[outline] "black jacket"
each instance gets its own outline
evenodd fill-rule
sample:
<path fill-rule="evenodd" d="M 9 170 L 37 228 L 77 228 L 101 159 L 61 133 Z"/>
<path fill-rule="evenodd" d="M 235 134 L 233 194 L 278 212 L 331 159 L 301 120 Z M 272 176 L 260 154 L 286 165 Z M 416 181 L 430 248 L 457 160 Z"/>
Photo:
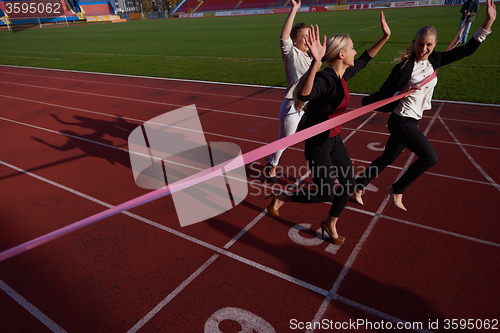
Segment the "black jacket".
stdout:
<path fill-rule="evenodd" d="M 411 57 L 406 63 L 403 61 L 393 67 L 391 73 L 382 86 L 379 91 L 367 96 L 362 99 L 362 104 L 367 105 L 391 97 L 397 92 L 402 90 L 407 84 L 411 77 L 414 66 L 415 54 L 413 53 Z M 477 49 L 481 43 L 472 38 L 466 45 L 457 47 L 449 51 L 441 52 L 434 51 L 429 55 L 428 59 L 435 71 L 440 67 L 446 65 L 463 58 L 472 55 Z M 378 111 L 387 112 L 391 112 L 397 105 L 399 101 L 395 101 L 377 109 Z"/>
<path fill-rule="evenodd" d="M 344 90 L 342 86 L 341 79 L 332 68 L 328 67 L 316 74 L 313 87 L 310 94 L 306 96 L 298 95 L 300 101 L 309 101 L 305 108 L 305 112 L 299 125 L 301 129 L 309 127 L 327 120 L 330 114 L 334 112 L 336 108 L 340 105 L 344 97 Z M 366 51 L 358 58 L 354 62 L 354 66 L 347 68 L 343 75 L 343 77 L 346 82 L 364 68 L 372 58 Z M 307 140 L 313 140 L 318 144 L 322 144 L 328 139 L 330 130 L 328 130 L 313 137 Z"/>

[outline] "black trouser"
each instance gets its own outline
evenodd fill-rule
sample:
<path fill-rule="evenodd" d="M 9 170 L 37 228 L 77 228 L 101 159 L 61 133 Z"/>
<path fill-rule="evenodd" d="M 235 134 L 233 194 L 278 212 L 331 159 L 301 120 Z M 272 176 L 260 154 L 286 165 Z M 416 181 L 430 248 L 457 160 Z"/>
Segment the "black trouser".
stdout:
<path fill-rule="evenodd" d="M 374 178 L 387 166 L 393 163 L 405 148 L 410 149 L 418 158 L 399 179 L 392 186 L 395 193 L 403 193 L 409 185 L 430 168 L 437 163 L 437 157 L 433 148 L 423 133 L 418 127 L 418 120 L 412 118 L 399 116 L 393 112 L 388 119 L 388 127 L 390 134 L 383 153 L 380 157 L 373 161 L 361 176 L 356 179 L 357 188 L 364 189 L 370 182 Z"/>
<path fill-rule="evenodd" d="M 350 157 L 340 135 L 328 139 L 322 146 L 316 144 L 311 140 L 307 140 L 305 146 L 305 156 L 312 174 L 312 179 L 317 188 L 301 188 L 291 196 L 292 202 L 310 203 L 327 202 L 332 201 L 332 205 L 329 213 L 332 217 L 339 217 L 346 205 L 354 189 L 355 184 L 354 169 L 352 165 Z M 339 183 L 337 187 L 335 183 L 335 176 Z"/>

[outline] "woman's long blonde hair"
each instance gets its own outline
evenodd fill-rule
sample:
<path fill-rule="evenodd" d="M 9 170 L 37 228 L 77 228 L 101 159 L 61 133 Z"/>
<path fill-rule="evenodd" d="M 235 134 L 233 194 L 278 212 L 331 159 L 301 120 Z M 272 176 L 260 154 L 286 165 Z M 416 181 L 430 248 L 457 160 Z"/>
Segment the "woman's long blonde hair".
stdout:
<path fill-rule="evenodd" d="M 348 34 L 337 34 L 329 37 L 326 42 L 326 51 L 322 61 L 324 61 L 328 67 L 334 68 L 334 62 L 337 57 L 341 51 L 343 51 L 347 43 L 350 38 Z M 302 109 L 305 103 L 298 99 L 298 93 L 301 87 L 303 80 L 303 75 L 299 80 L 296 87 L 294 91 L 294 105 L 297 111 Z M 317 69 L 318 72 L 320 70 L 320 66 Z"/>
<path fill-rule="evenodd" d="M 431 26 L 425 26 L 421 28 L 417 31 L 417 32 L 414 39 L 411 44 L 409 44 L 404 52 L 400 52 L 400 56 L 393 61 L 401 62 L 404 61 L 404 63 L 402 67 L 404 67 L 408 61 L 411 57 L 414 51 L 414 47 L 415 41 L 416 40 L 418 36 L 430 35 L 434 35 L 437 41 L 437 31 L 435 27 Z"/>

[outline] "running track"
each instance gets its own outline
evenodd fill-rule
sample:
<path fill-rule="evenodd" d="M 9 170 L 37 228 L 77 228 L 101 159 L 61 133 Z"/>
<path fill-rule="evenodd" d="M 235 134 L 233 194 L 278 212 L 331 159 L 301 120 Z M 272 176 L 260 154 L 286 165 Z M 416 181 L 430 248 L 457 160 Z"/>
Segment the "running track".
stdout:
<path fill-rule="evenodd" d="M 463 331 L 489 331 L 476 326 L 489 320 L 499 328 L 500 298 L 499 284 L 500 232 L 498 212 L 500 173 L 499 106 L 471 105 L 434 101 L 433 108 L 420 123 L 438 154 L 439 163 L 405 192 L 404 202 L 409 212 L 400 211 L 386 203 L 385 190 L 414 158 L 407 150 L 373 182 L 373 187 L 364 195 L 365 207 L 349 203 L 338 224 L 339 231 L 348 240 L 339 248 L 322 241 L 317 229 L 328 210 L 327 204 L 306 205 L 285 204 L 276 220 L 266 214 L 264 195 L 271 190 L 259 177 L 264 161 L 248 166 L 249 195 L 239 206 L 213 219 L 181 228 L 171 198 L 166 197 L 104 220 L 0 263 L 0 332 L 240 332 L 327 332 L 331 329 L 295 329 L 298 325 L 318 321 L 329 327 L 344 326 L 342 331 L 367 332 L 397 331 L 397 323 L 426 331 L 444 332 L 449 319 L 474 319 L 473 325 Z M 148 192 L 134 184 L 127 148 L 128 135 L 138 125 L 168 111 L 195 104 L 208 142 L 222 141 L 238 143 L 244 153 L 277 139 L 277 115 L 283 93 L 281 89 L 0 66 L 0 252 Z M 386 114 L 372 112 L 344 125 L 342 134 L 354 164 L 360 170 L 378 155 L 387 138 Z M 281 166 L 305 166 L 302 143 L 284 151 Z M 292 185 L 304 174 L 288 169 L 278 186 Z M 351 96 L 350 108 L 360 107 L 360 96 Z M 368 325 L 352 326 L 359 319 L 372 324 Z"/>

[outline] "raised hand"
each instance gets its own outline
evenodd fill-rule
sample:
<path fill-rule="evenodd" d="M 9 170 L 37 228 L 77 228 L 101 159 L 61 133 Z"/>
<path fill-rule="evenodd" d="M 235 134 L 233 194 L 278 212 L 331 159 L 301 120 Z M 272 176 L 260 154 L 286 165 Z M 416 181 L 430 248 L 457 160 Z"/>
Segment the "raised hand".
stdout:
<path fill-rule="evenodd" d="M 380 20 L 381 28 L 383 33 L 383 37 L 367 50 L 367 53 L 373 58 L 390 37 L 391 33 L 391 31 L 385 19 L 385 16 L 382 10 L 380 13 Z"/>
<path fill-rule="evenodd" d="M 383 32 L 385 38 L 386 37 L 390 37 L 391 33 L 391 31 L 385 19 L 385 16 L 382 10 L 380 13 L 380 18 L 381 28 Z"/>
<path fill-rule="evenodd" d="M 485 30 L 490 31 L 492 25 L 496 18 L 496 9 L 495 5 L 494 0 L 486 0 L 487 4 L 486 17 L 484 22 L 482 26 Z"/>
<path fill-rule="evenodd" d="M 301 4 L 301 0 L 291 0 L 292 4 L 292 7 L 283 27 L 280 38 L 283 40 L 288 39 L 290 36 L 291 31 L 296 14 L 297 13 L 299 9 Z"/>
<path fill-rule="evenodd" d="M 298 8 L 296 9 L 300 8 L 301 4 L 301 0 L 296 0 L 298 1 L 292 0 L 291 1 L 291 3 L 293 8 Z"/>
<path fill-rule="evenodd" d="M 314 60 L 321 62 L 321 58 L 322 59 L 326 52 L 326 37 L 324 34 L 322 44 L 320 40 L 319 28 L 316 24 L 316 31 L 312 25 L 309 29 L 309 34 L 306 39 L 306 43 Z"/>

